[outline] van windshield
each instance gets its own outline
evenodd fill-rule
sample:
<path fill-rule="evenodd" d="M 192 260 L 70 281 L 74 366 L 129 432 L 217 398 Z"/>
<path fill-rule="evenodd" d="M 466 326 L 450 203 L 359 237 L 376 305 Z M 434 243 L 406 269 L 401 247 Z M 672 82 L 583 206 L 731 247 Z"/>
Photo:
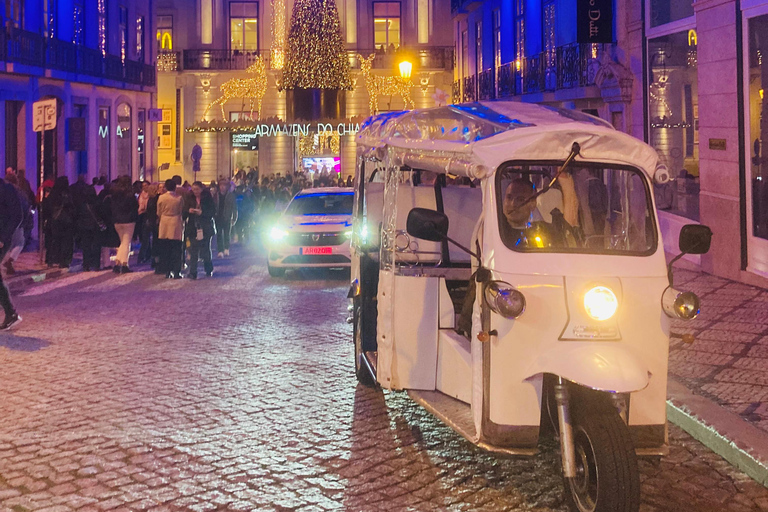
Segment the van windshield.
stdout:
<path fill-rule="evenodd" d="M 293 199 L 285 212 L 290 215 L 351 215 L 352 211 L 354 194 L 351 192 L 347 193 L 317 193 L 298 196 Z"/>
<path fill-rule="evenodd" d="M 563 162 L 532 163 L 532 162 L 502 164 L 496 177 L 498 216 L 502 241 L 512 250 L 526 252 L 557 252 L 630 255 L 649 255 L 656 251 L 657 233 L 647 181 L 639 171 L 631 168 L 573 162 L 550 189 L 533 199 L 537 192 L 543 190 L 557 173 Z"/>

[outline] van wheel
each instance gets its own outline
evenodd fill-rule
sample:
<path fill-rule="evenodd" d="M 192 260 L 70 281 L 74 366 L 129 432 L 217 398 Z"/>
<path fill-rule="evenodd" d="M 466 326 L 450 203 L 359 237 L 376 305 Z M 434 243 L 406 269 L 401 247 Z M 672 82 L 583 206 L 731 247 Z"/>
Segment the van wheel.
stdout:
<path fill-rule="evenodd" d="M 573 430 L 576 460 L 576 478 L 565 478 L 566 495 L 571 509 L 578 512 L 638 512 L 640 503 L 640 488 L 638 462 L 628 428 L 614 408 L 601 403 L 591 407 L 587 400 L 580 400 L 572 406 Z"/>
<path fill-rule="evenodd" d="M 355 360 L 355 374 L 358 382 L 366 386 L 375 386 L 376 382 L 363 359 L 365 356 L 362 350 L 362 341 L 363 323 L 364 319 L 362 313 L 362 308 L 360 304 L 360 298 L 354 298 L 353 323 L 354 352 Z"/>
<path fill-rule="evenodd" d="M 285 268 L 281 268 L 273 267 L 268 265 L 268 272 L 271 277 L 280 278 L 278 277 L 283 277 L 285 274 Z"/>

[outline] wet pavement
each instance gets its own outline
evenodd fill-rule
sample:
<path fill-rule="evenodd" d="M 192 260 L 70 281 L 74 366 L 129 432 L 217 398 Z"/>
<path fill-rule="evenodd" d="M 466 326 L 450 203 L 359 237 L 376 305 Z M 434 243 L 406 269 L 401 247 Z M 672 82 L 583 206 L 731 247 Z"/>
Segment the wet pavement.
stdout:
<path fill-rule="evenodd" d="M 692 322 L 675 322 L 670 350 L 670 373 L 691 390 L 711 400 L 768 433 L 768 324 L 768 290 L 728 280 L 704 273 L 681 269 L 675 269 L 675 285 L 678 289 L 693 291 L 701 297 L 702 314 Z M 684 333 L 694 334 L 696 340 L 691 344 L 684 344 L 681 338 Z"/>
<path fill-rule="evenodd" d="M 16 302 L 25 320 L 15 332 L 0 337 L 0 511 L 137 510 L 304 510 L 514 510 L 565 511 L 557 448 L 549 442 L 534 459 L 506 459 L 482 453 L 401 394 L 357 386 L 353 373 L 351 327 L 346 323 L 348 274 L 340 272 L 289 273 L 285 279 L 269 279 L 262 258 L 250 252 L 219 264 L 213 279 L 169 281 L 145 271 L 119 276 L 109 273 L 77 273 L 29 288 Z M 641 461 L 643 511 L 768 511 L 768 491 L 678 429 L 670 427 L 671 455 L 661 461 Z"/>

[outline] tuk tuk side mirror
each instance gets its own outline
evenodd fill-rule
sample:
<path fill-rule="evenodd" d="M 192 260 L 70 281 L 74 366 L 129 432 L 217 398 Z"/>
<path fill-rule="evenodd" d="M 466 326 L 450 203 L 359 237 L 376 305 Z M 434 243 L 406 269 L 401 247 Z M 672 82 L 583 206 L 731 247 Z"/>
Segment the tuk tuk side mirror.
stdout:
<path fill-rule="evenodd" d="M 712 232 L 708 226 L 704 225 L 689 224 L 683 226 L 680 232 L 679 241 L 679 249 L 681 252 L 668 263 L 667 270 L 668 279 L 670 286 L 673 286 L 673 264 L 687 254 L 704 254 L 708 252 L 711 244 Z"/>
<path fill-rule="evenodd" d="M 709 251 L 711 243 L 712 231 L 707 225 L 701 225 L 690 224 L 682 227 L 679 238 L 679 250 L 685 254 L 704 254 Z"/>
<path fill-rule="evenodd" d="M 412 236 L 429 241 L 438 242 L 446 239 L 447 237 L 449 222 L 448 217 L 443 213 L 428 209 L 422 208 L 414 208 L 410 210 L 407 218 L 406 227 L 407 233 Z"/>

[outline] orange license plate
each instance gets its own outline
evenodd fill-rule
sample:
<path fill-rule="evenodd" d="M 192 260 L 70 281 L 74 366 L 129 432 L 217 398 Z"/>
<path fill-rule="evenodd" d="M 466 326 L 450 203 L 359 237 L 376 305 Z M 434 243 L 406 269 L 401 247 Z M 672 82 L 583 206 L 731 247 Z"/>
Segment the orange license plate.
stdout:
<path fill-rule="evenodd" d="M 306 255 L 326 255 L 332 253 L 332 247 L 301 247 L 301 254 Z"/>

